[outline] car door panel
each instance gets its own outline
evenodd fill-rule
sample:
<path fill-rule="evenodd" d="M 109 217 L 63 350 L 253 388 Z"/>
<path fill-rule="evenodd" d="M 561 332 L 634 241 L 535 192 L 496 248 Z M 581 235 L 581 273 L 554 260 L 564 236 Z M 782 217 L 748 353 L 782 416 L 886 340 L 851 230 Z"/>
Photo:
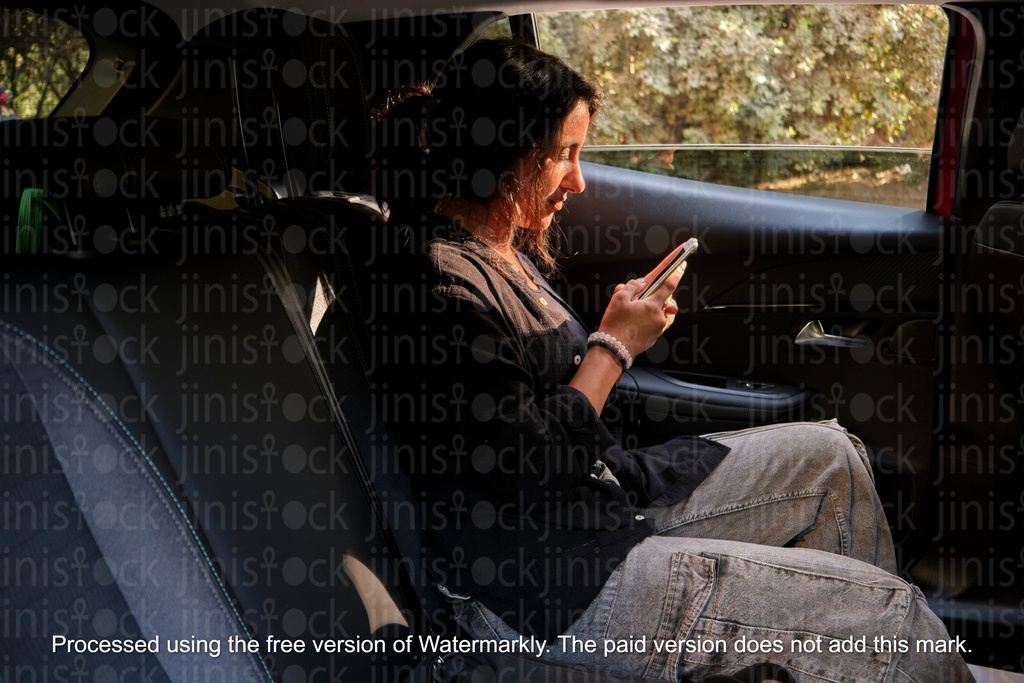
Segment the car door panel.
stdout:
<path fill-rule="evenodd" d="M 837 419 L 866 442 L 899 544 L 921 527 L 924 508 L 914 502 L 927 487 L 935 407 L 938 319 L 942 296 L 944 227 L 940 218 L 922 211 L 713 185 L 586 163 L 587 190 L 571 200 L 569 212 L 560 220 L 567 258 L 563 286 L 567 300 L 594 329 L 615 284 L 648 271 L 673 246 L 694 235 L 701 243 L 675 296 L 681 309 L 674 324 L 640 362 L 644 367 L 621 381 L 629 443 L 658 442 L 678 433 L 705 433 L 779 421 Z M 803 328 L 818 331 L 818 337 L 796 343 Z"/>

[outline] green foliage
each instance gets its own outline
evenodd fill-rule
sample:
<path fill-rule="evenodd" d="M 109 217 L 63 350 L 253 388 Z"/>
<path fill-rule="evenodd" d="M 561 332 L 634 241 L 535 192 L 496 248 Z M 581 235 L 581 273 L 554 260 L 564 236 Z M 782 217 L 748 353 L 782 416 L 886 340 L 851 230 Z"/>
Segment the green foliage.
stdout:
<path fill-rule="evenodd" d="M 593 141 L 600 144 L 693 143 L 787 143 L 931 147 L 947 26 L 943 10 L 929 5 L 821 5 L 771 6 L 767 5 L 600 11 L 539 15 L 541 46 L 560 55 L 594 81 L 604 93 L 608 104 L 594 126 Z"/>
<path fill-rule="evenodd" d="M 21 118 L 46 117 L 57 105 L 85 69 L 89 55 L 89 45 L 80 33 L 61 21 L 27 10 L 18 10 L 6 8 L 2 15 L 3 41 L 0 45 L 0 81 L 14 93 L 12 108 Z"/>

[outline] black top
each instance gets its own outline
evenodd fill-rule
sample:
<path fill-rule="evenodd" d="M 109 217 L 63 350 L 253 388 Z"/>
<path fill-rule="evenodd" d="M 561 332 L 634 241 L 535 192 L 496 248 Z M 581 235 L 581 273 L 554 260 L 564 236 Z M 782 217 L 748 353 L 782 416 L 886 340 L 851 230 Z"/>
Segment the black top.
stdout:
<path fill-rule="evenodd" d="M 454 593 L 474 596 L 524 634 L 550 638 L 562 632 L 582 613 L 628 550 L 653 530 L 638 508 L 677 501 L 694 489 L 729 451 L 726 446 L 698 437 L 683 436 L 660 446 L 625 452 L 583 394 L 567 385 L 587 350 L 585 330 L 524 256 L 521 269 L 513 270 L 486 245 L 448 223 L 425 233 L 440 235 L 389 266 L 386 287 L 381 287 L 371 332 L 375 354 L 389 363 L 373 363 L 377 405 L 399 443 L 399 467 L 410 476 L 413 494 L 422 500 L 427 540 L 445 560 L 433 566 L 435 580 Z M 620 484 L 595 474 L 598 459 L 606 464 Z M 525 273 L 541 287 L 529 288 Z"/>

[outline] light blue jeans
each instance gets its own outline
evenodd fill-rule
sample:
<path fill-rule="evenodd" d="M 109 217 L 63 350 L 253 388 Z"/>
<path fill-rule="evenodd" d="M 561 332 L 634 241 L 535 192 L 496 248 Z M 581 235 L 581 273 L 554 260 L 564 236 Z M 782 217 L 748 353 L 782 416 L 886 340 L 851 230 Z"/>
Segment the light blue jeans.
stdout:
<path fill-rule="evenodd" d="M 917 588 L 896 577 L 893 545 L 861 442 L 833 422 L 772 425 L 709 436 L 732 447 L 732 452 L 689 497 L 674 505 L 645 511 L 656 520 L 657 533 L 633 548 L 580 619 L 564 635 L 596 643 L 596 653 L 570 647 L 568 640 L 548 644 L 547 656 L 629 677 L 673 682 L 729 674 L 756 663 L 771 662 L 788 668 L 799 681 L 933 683 L 973 681 L 960 655 L 918 651 L 918 641 L 947 642 L 950 637 Z M 459 621 L 475 638 L 514 639 L 519 635 L 480 603 L 469 599 L 454 604 Z M 606 640 L 636 650 L 605 655 Z M 658 648 L 671 641 L 680 646 Z"/>

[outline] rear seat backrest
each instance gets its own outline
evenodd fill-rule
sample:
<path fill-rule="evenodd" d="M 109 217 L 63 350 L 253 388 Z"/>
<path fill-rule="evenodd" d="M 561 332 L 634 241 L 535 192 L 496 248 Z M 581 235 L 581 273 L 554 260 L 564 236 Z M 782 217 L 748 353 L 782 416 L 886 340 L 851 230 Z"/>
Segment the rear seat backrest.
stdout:
<path fill-rule="evenodd" d="M 418 500 L 411 492 L 408 477 L 399 470 L 396 446 L 372 396 L 371 374 L 376 364 L 388 361 L 379 348 L 371 343 L 368 327 L 376 325 L 374 307 L 382 303 L 376 297 L 387 292 L 387 270 L 401 266 L 401 244 L 396 244 L 376 208 L 359 198 L 318 197 L 275 202 L 266 208 L 286 236 L 280 262 L 297 295 L 302 319 L 310 327 L 316 348 L 317 362 L 323 362 L 324 386 L 337 399 L 340 409 L 335 418 L 350 436 L 384 514 L 387 535 L 394 538 L 395 554 L 400 557 L 401 581 L 411 586 L 409 600 L 418 602 L 428 621 L 417 630 L 439 630 L 445 627 L 449 613 L 433 583 L 438 578 L 430 572 L 429 557 L 438 555 L 424 547 L 423 521 Z"/>
<path fill-rule="evenodd" d="M 55 516 L 23 514 L 17 528 L 4 527 L 2 545 L 14 550 L 6 571 L 17 572 L 5 592 L 4 619 L 22 618 L 29 637 L 2 641 L 3 666 L 37 672 L 45 662 L 100 679 L 110 673 L 127 680 L 140 670 L 163 672 L 168 680 L 195 680 L 198 674 L 240 681 L 257 675 L 263 666 L 249 657 L 245 675 L 226 658 L 165 661 L 98 654 L 50 655 L 51 636 L 127 637 L 141 631 L 169 637 L 176 632 L 151 616 L 157 598 L 164 619 L 195 627 L 195 636 L 221 639 L 247 631 L 258 641 L 270 675 L 277 680 L 403 680 L 413 661 L 388 647 L 384 653 L 268 652 L 265 638 L 313 640 L 392 640 L 416 620 L 393 587 L 393 564 L 351 453 L 335 431 L 322 394 L 263 259 L 284 249 L 274 222 L 261 215 L 209 212 L 165 218 L 144 259 L 125 247 L 100 258 L 79 260 L 50 255 L 4 255 L 3 295 L 4 406 L 37 406 L 15 437 L 10 425 L 18 415 L 5 414 L 4 503 L 20 510 L 46 510 L 47 501 L 59 499 L 70 520 L 82 520 L 69 541 Z M 94 204 L 89 196 L 67 195 L 73 213 L 79 200 L 104 225 L 124 227 L 120 209 L 129 198 L 116 195 Z M 66 422 L 45 404 L 80 405 L 86 395 L 100 422 Z M 127 499 L 101 484 L 125 467 L 137 473 Z M 137 150 L 139 162 L 164 162 L 170 139 Z M 90 473 L 84 484 L 62 483 L 67 465 Z M 63 567 L 81 567 L 73 585 L 58 585 Z M 35 349 L 33 377 L 22 377 L 25 349 Z M 35 148 L 39 159 L 52 159 L 69 151 L 59 144 L 55 150 Z M 205 601 L 194 586 L 218 586 L 215 602 Z M 154 205 L 141 201 L 140 215 L 153 215 Z M 113 555 L 106 537 L 121 545 L 122 556 Z M 6 448 L 13 438 L 29 448 Z M 21 188 L 5 188 L 5 201 Z"/>
<path fill-rule="evenodd" d="M 178 672 L 203 669 L 226 680 L 267 680 L 270 674 L 258 656 L 230 651 L 221 643 L 249 640 L 241 614 L 237 612 L 194 529 L 179 509 L 178 500 L 128 428 L 71 366 L 46 345 L 5 321 L 0 323 L 1 375 L 6 397 L 20 408 L 5 416 L 17 453 L 5 457 L 3 475 L 4 502 L 14 507 L 5 518 L 5 554 L 15 567 L 4 576 L 6 623 L 16 623 L 12 641 L 3 646 L 15 654 L 52 650 L 48 659 L 55 675 L 64 679 L 71 670 L 102 676 L 143 678 L 147 672 L 178 679 Z M 145 640 L 148 648 L 140 653 L 114 653 L 102 658 L 85 658 L 71 641 L 103 639 Z M 31 664 L 15 660 L 3 679 L 24 681 Z M 168 652 L 168 643 L 196 643 L 196 651 L 182 656 Z M 75 581 L 49 579 L 49 567 L 67 579 L 67 566 L 77 573 Z M 46 515 L 59 510 L 63 520 L 49 528 Z M 77 623 L 70 630 L 59 616 L 70 611 Z M 190 618 L 177 618 L 180 604 L 187 604 Z M 72 414 L 59 417 L 71 404 L 78 407 Z M 68 511 L 76 523 L 66 524 Z"/>
<path fill-rule="evenodd" d="M 284 12 L 274 15 L 273 21 L 261 20 L 270 35 L 287 35 L 291 39 L 276 41 L 273 58 L 282 69 L 268 81 L 263 106 L 272 110 L 280 129 L 281 157 L 276 148 L 254 145 L 248 153 L 257 168 L 266 167 L 268 161 L 289 180 L 289 199 L 268 202 L 262 209 L 283 239 L 275 257 L 302 310 L 296 325 L 307 325 L 315 339 L 314 364 L 323 362 L 324 389 L 336 399 L 341 410 L 334 416 L 340 430 L 350 436 L 373 488 L 367 493 L 377 499 L 385 511 L 387 531 L 401 560 L 403 583 L 416 589 L 408 598 L 422 605 L 436 628 L 446 619 L 446 609 L 427 577 L 420 517 L 406 477 L 396 470 L 391 436 L 373 409 L 367 375 L 375 361 L 366 330 L 372 300 L 366 287 L 389 266 L 389 254 L 382 250 L 388 230 L 374 199 L 359 193 L 368 189 L 369 117 L 358 49 L 342 27 Z M 203 41 L 225 38 L 240 21 L 226 21 L 208 30 Z"/>

